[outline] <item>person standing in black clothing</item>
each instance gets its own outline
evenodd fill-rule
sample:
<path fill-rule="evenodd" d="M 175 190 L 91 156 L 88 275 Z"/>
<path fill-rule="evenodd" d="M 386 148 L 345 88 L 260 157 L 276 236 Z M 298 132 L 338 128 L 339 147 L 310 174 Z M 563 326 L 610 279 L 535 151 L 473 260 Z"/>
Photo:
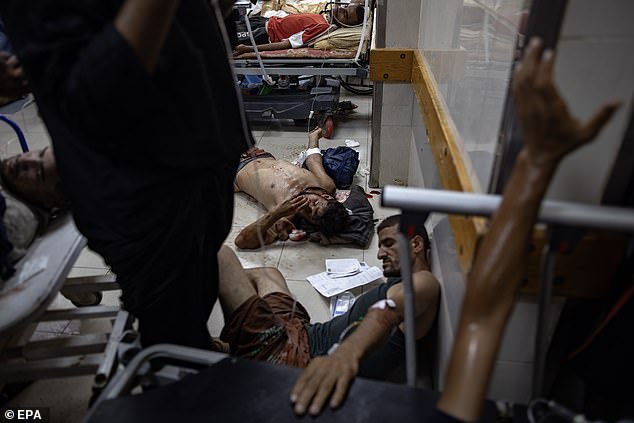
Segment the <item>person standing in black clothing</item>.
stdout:
<path fill-rule="evenodd" d="M 229 62 L 222 20 L 206 0 L 4 0 L 0 2 L 0 13 L 15 50 L 26 72 L 43 119 L 50 132 L 65 194 L 70 202 L 78 229 L 87 237 L 89 247 L 101 255 L 119 279 L 124 307 L 137 317 L 143 346 L 165 342 L 209 349 L 211 343 L 206 324 L 218 292 L 217 253 L 231 226 L 233 206 L 232 184 L 240 153 L 252 145 L 252 137 L 245 123 Z"/>

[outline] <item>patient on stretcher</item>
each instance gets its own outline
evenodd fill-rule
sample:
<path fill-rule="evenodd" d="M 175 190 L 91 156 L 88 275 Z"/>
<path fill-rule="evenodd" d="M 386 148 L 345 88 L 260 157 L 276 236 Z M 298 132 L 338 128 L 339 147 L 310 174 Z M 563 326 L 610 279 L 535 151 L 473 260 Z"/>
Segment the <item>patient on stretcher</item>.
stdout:
<path fill-rule="evenodd" d="M 25 255 L 28 248 L 37 235 L 47 226 L 53 211 L 62 207 L 66 204 L 60 186 L 53 155 L 50 148 L 46 148 L 21 154 L 5 160 L 0 163 L 0 200 L 2 207 L 0 214 L 2 221 L 0 235 L 0 275 L 5 280 L 12 276 L 14 264 Z"/>
<path fill-rule="evenodd" d="M 251 33 L 257 45 L 259 51 L 283 50 L 302 47 L 317 37 L 326 33 L 337 27 L 348 27 L 358 25 L 363 22 L 365 15 L 365 8 L 359 4 L 355 3 L 346 6 L 334 5 L 331 13 L 321 14 L 309 13 L 293 14 L 283 17 L 273 17 L 269 18 L 259 17 L 249 18 Z M 237 45 L 234 51 L 234 56 L 237 57 L 254 52 L 254 48 L 250 43 L 249 33 L 244 31 L 238 31 L 238 39 L 241 44 Z"/>
<path fill-rule="evenodd" d="M 310 132 L 306 161 L 307 170 L 284 160 L 278 160 L 264 150 L 252 149 L 242 155 L 235 181 L 235 188 L 250 195 L 260 202 L 268 211 L 261 218 L 244 228 L 234 240 L 237 247 L 247 249 L 256 249 L 279 240 L 285 240 L 304 224 L 315 226 L 324 234 L 335 234 L 346 226 L 348 219 L 348 210 L 334 198 L 336 185 L 324 169 L 319 144 L 322 129 L 317 129 Z"/>
<path fill-rule="evenodd" d="M 4 187 L 14 194 L 34 205 L 47 210 L 62 207 L 66 205 L 52 149 L 48 147 L 40 150 L 36 150 L 17 155 L 5 160 L 0 163 L 0 179 Z"/>

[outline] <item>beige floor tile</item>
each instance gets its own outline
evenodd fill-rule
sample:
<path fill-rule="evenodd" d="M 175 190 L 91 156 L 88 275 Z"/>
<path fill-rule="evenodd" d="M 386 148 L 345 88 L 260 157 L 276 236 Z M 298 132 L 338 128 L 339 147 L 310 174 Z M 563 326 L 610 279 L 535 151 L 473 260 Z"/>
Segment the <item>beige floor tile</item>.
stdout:
<path fill-rule="evenodd" d="M 244 267 L 247 268 L 267 266 L 274 267 L 278 267 L 280 259 L 285 243 L 280 242 L 270 245 L 258 250 L 243 250 L 236 247 L 234 243 L 234 239 L 243 227 L 233 227 L 225 243 L 228 246 L 233 249 Z"/>
<path fill-rule="evenodd" d="M 247 194 L 242 192 L 234 193 L 234 205 L 233 226 L 238 226 L 243 227 L 248 225 L 260 218 L 267 210 L 255 200 Z"/>
<path fill-rule="evenodd" d="M 278 137 L 265 135 L 261 141 L 259 147 L 273 154 L 276 159 L 291 161 L 297 158 L 300 153 L 306 149 L 308 140 L 307 136 L 301 134 L 297 137 Z"/>
<path fill-rule="evenodd" d="M 287 280 L 287 283 L 291 292 L 294 296 L 296 300 L 300 302 L 306 309 L 308 311 L 311 318 L 311 323 L 322 322 L 330 320 L 329 303 L 329 299 L 322 296 L 305 280 Z"/>
<path fill-rule="evenodd" d="M 297 243 L 287 242 L 279 264 L 279 269 L 287 279 L 298 280 L 304 280 L 307 276 L 319 273 L 325 271 L 325 260 L 333 258 L 355 258 L 361 261 L 363 260 L 363 251 L 362 249 L 345 246 L 322 246 L 316 243 L 303 241 L 305 242 Z"/>
<path fill-rule="evenodd" d="M 308 125 L 295 125 L 292 120 L 281 120 L 279 121 L 272 122 L 268 130 L 264 134 L 263 141 L 265 137 L 266 138 L 303 138 L 307 141 Z"/>
<path fill-rule="evenodd" d="M 370 266 L 376 266 L 382 269 L 382 261 L 377 258 L 378 248 L 378 238 L 375 233 L 371 242 L 368 248 L 364 252 L 364 261 Z"/>
<path fill-rule="evenodd" d="M 75 267 L 96 268 L 107 269 L 108 267 L 101 256 L 86 247 L 84 249 L 75 263 Z"/>

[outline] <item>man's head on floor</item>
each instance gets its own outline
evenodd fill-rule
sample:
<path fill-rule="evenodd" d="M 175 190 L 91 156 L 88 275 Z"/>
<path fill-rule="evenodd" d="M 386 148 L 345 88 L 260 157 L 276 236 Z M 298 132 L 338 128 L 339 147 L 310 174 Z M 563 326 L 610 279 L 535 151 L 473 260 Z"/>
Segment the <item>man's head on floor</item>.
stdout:
<path fill-rule="evenodd" d="M 64 205 L 65 201 L 61 188 L 61 184 L 52 149 L 49 147 L 20 154 L 0 162 L 0 175 L 3 185 L 12 193 L 26 201 L 43 208 L 50 209 Z"/>
<path fill-rule="evenodd" d="M 338 201 L 332 196 L 324 192 L 320 193 L 306 192 L 299 195 L 306 199 L 306 206 L 300 209 L 298 213 L 301 218 L 327 236 L 333 235 L 338 233 L 345 228 L 349 215 L 347 210 L 343 204 Z"/>
<path fill-rule="evenodd" d="M 386 277 L 401 277 L 399 237 L 399 228 L 401 215 L 393 215 L 383 220 L 377 227 L 377 232 L 379 239 L 379 249 L 376 257 L 383 262 L 383 272 Z M 428 255 L 430 248 L 430 241 L 423 221 L 414 227 L 414 235 L 410 237 L 409 242 L 411 255 L 412 269 L 421 268 L 429 269 L 428 259 Z"/>

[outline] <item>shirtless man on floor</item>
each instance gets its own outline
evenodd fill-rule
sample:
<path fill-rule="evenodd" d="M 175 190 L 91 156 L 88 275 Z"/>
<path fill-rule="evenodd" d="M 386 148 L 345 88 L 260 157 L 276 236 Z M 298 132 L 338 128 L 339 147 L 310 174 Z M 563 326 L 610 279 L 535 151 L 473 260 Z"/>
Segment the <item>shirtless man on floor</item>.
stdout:
<path fill-rule="evenodd" d="M 335 234 L 345 226 L 349 214 L 344 206 L 333 197 L 337 186 L 324 170 L 319 144 L 322 129 L 314 129 L 309 135 L 306 163 L 307 169 L 294 165 L 287 161 L 275 159 L 271 154 L 259 149 L 252 149 L 242 155 L 235 182 L 236 191 L 242 191 L 250 195 L 262 204 L 268 210 L 263 216 L 243 229 L 235 239 L 236 246 L 245 249 L 254 249 L 279 240 L 286 240 L 291 232 L 304 222 L 315 227 L 326 235 Z"/>

